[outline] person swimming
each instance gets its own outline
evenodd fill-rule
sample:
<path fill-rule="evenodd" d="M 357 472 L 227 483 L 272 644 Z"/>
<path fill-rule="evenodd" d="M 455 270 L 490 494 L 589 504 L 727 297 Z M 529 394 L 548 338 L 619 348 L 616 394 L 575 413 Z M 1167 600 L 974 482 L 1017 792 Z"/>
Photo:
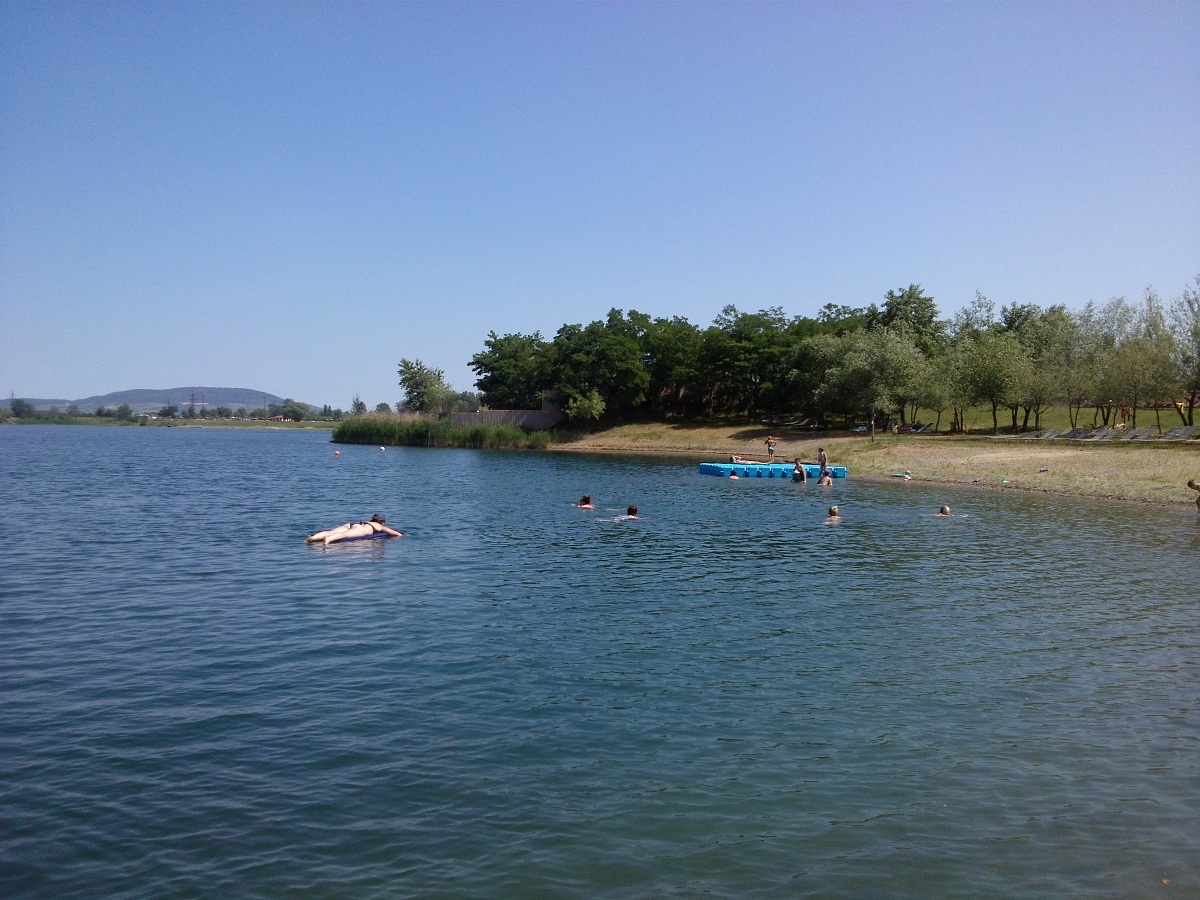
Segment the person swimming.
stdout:
<path fill-rule="evenodd" d="M 951 513 L 950 507 L 946 505 L 942 505 L 936 515 L 940 517 L 949 517 Z"/>
<path fill-rule="evenodd" d="M 344 541 L 378 536 L 391 537 L 402 537 L 403 533 L 387 526 L 385 517 L 377 513 L 368 520 L 356 523 L 347 523 L 340 526 L 313 534 L 306 538 L 306 543 L 314 543 L 321 542 L 326 546 Z"/>
<path fill-rule="evenodd" d="M 596 509 L 593 504 L 591 495 L 584 494 L 581 498 L 578 504 L 578 508 L 583 509 Z"/>
<path fill-rule="evenodd" d="M 635 505 L 631 505 L 627 507 L 626 518 L 635 519 L 639 518 L 638 513 L 638 507 Z"/>
<path fill-rule="evenodd" d="M 841 520 L 839 508 L 836 504 L 830 506 L 828 509 L 828 515 L 825 521 L 827 524 L 837 522 Z"/>

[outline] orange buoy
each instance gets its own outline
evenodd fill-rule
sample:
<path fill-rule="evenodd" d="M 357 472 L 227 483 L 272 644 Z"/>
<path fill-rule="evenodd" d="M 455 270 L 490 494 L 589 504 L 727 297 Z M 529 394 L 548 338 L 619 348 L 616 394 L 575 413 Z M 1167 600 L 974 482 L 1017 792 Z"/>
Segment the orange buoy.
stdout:
<path fill-rule="evenodd" d="M 335 450 L 333 454 L 336 457 L 340 456 L 340 452 L 339 450 Z"/>

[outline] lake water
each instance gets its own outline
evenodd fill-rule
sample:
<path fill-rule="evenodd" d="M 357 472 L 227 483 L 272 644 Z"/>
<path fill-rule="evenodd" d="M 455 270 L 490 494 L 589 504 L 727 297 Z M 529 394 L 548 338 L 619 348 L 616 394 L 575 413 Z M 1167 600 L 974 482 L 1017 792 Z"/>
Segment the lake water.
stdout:
<path fill-rule="evenodd" d="M 1200 526 L 1195 512 L 849 479 L 830 488 L 700 476 L 691 461 L 570 455 L 334 447 L 321 432 L 16 426 L 0 430 L 0 896 L 629 897 L 714 895 L 727 897 L 1200 896 Z M 303 543 L 306 533 L 381 511 L 406 537 L 323 548 Z M 831 501 L 842 506 L 843 523 L 821 524 Z M 595 513 L 571 507 L 584 491 L 596 497 Z M 645 518 L 621 520 L 626 504 L 637 503 Z M 958 516 L 930 516 L 946 501 Z"/>

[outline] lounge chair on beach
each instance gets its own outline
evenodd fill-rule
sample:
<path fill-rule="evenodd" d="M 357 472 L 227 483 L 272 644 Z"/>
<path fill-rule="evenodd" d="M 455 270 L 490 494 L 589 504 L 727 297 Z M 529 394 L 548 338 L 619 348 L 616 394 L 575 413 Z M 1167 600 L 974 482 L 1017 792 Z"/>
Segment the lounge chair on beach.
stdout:
<path fill-rule="evenodd" d="M 1040 440 L 1050 440 L 1058 437 L 1061 433 L 1061 429 L 1050 429 L 1040 433 Z"/>
<path fill-rule="evenodd" d="M 1066 433 L 1062 437 L 1069 440 L 1080 440 L 1086 436 L 1089 432 L 1089 429 L 1077 426 Z"/>
<path fill-rule="evenodd" d="M 1170 430 L 1163 435 L 1161 441 L 1185 441 L 1191 438 L 1195 434 L 1198 429 L 1193 426 L 1181 426 Z"/>

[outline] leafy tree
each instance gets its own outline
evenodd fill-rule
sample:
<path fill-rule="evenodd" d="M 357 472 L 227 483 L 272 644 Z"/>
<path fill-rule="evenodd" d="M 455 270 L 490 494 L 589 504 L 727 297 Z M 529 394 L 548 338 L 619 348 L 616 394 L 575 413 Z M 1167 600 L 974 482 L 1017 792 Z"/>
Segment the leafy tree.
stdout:
<path fill-rule="evenodd" d="M 605 411 L 605 403 L 597 390 L 591 389 L 586 396 L 572 397 L 565 406 L 564 411 L 568 419 L 573 422 L 592 422 L 600 419 Z"/>
<path fill-rule="evenodd" d="M 1020 344 L 1012 334 L 1002 333 L 983 333 L 967 344 L 962 362 L 964 382 L 972 403 L 986 402 L 991 406 L 994 434 L 998 433 L 998 409 L 1013 402 L 1013 397 L 1019 397 L 1023 378 L 1027 369 L 1028 358 Z"/>
<path fill-rule="evenodd" d="M 642 361 L 640 348 L 634 338 L 597 321 L 586 326 L 570 325 L 561 327 L 548 349 L 549 371 L 554 390 L 567 400 L 587 398 L 594 389 L 604 401 L 606 409 L 618 415 L 627 414 L 645 399 L 650 377 Z"/>
<path fill-rule="evenodd" d="M 1186 425 L 1195 425 L 1195 409 L 1200 399 L 1200 275 L 1195 278 L 1194 287 L 1185 286 L 1183 294 L 1171 304 L 1171 322 L 1174 339 L 1174 349 L 1173 358 L 1177 387 L 1184 401 L 1177 406 L 1180 415 Z"/>
<path fill-rule="evenodd" d="M 159 411 L 158 415 L 163 418 L 174 418 L 178 417 L 179 411 L 178 405 L 173 404 L 163 406 Z"/>
<path fill-rule="evenodd" d="M 866 312 L 866 326 L 885 328 L 907 336 L 920 351 L 927 356 L 933 355 L 941 349 L 946 339 L 946 323 L 939 320 L 937 308 L 933 298 L 925 296 L 920 285 L 912 284 L 899 291 L 888 290 L 882 309 L 872 304 Z"/>
<path fill-rule="evenodd" d="M 547 344 L 538 332 L 532 335 L 510 334 L 500 337 L 492 330 L 485 342 L 485 350 L 472 357 L 470 365 L 477 376 L 476 386 L 482 394 L 482 402 L 492 408 L 519 409 L 534 409 L 540 407 L 542 393 L 550 387 L 547 368 Z"/>
<path fill-rule="evenodd" d="M 456 412 L 478 412 L 482 407 L 482 402 L 480 394 L 470 391 L 461 391 L 454 398 L 451 405 L 451 409 Z"/>
<path fill-rule="evenodd" d="M 357 395 L 353 398 L 352 405 L 352 415 L 360 415 L 366 413 L 367 409 L 366 403 L 364 402 Z"/>
<path fill-rule="evenodd" d="M 1066 309 L 1060 305 L 1044 310 L 1033 304 L 1014 304 L 1002 308 L 999 325 L 1000 329 L 1015 336 L 1025 351 L 1028 363 L 1026 371 L 1022 373 L 1020 387 L 1010 402 L 1010 410 L 1013 414 L 1013 429 L 1017 430 L 1016 416 L 1018 407 L 1024 408 L 1024 415 L 1020 430 L 1028 429 L 1030 415 L 1034 415 L 1034 428 L 1040 428 L 1040 417 L 1047 407 L 1063 399 L 1065 392 L 1064 368 L 1070 357 L 1073 334 L 1073 321 Z"/>
<path fill-rule="evenodd" d="M 381 402 L 376 405 L 375 412 L 379 414 L 391 412 L 391 405 L 386 402 Z"/>
<path fill-rule="evenodd" d="M 11 402 L 11 409 L 12 415 L 16 418 L 26 418 L 33 417 L 36 413 L 34 406 L 26 400 L 19 398 L 14 398 Z"/>
<path fill-rule="evenodd" d="M 645 320 L 641 328 L 640 341 L 643 363 L 650 378 L 646 393 L 653 413 L 671 415 L 681 415 L 695 399 L 695 386 L 699 372 L 699 358 L 702 341 L 701 332 L 685 318 L 675 317 L 670 319 L 658 318 L 651 321 L 643 314 L 630 311 L 629 318 L 640 317 Z"/>
<path fill-rule="evenodd" d="M 920 352 L 909 338 L 883 328 L 857 330 L 840 338 L 842 355 L 829 371 L 822 389 L 824 395 L 848 412 L 863 412 L 871 424 L 873 437 L 877 413 L 900 409 L 906 398 L 917 395 L 922 367 Z"/>
<path fill-rule="evenodd" d="M 403 404 L 406 409 L 417 412 L 428 413 L 439 413 L 445 411 L 452 403 L 456 394 L 444 381 L 444 372 L 427 366 L 419 360 L 402 359 L 399 365 L 399 382 L 405 393 Z"/>
<path fill-rule="evenodd" d="M 821 332 L 838 336 L 865 327 L 867 323 L 868 310 L 827 303 L 821 309 L 816 320 L 820 327 Z"/>

